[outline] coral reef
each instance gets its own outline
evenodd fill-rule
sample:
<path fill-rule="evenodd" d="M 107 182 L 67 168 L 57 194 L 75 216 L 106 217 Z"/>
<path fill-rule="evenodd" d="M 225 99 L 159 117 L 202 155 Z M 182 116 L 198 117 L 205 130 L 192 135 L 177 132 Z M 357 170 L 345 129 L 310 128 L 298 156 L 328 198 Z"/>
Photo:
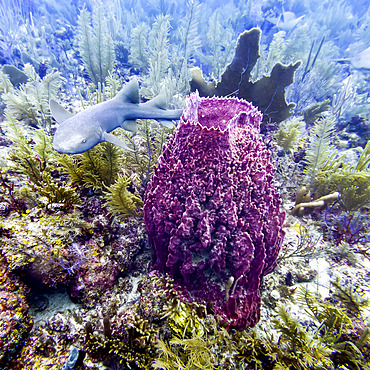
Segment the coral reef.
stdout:
<path fill-rule="evenodd" d="M 277 255 L 284 235 L 282 228 L 284 213 L 279 210 L 280 201 L 272 180 L 273 167 L 269 160 L 269 154 L 259 135 L 260 113 L 249 103 L 233 98 L 201 98 L 194 93 L 187 101 L 178 129 L 167 144 L 145 195 L 144 218 L 149 238 L 156 251 L 156 268 L 171 275 L 174 279 L 183 283 L 200 303 L 215 302 L 214 310 L 230 319 L 230 327 L 242 329 L 257 323 L 259 316 L 259 289 L 261 277 L 274 270 Z M 225 285 L 230 278 L 233 282 L 231 292 L 226 300 Z"/>
<path fill-rule="evenodd" d="M 366 56 L 370 49 L 369 10 L 366 1 L 208 0 L 155 0 L 99 1 L 1 0 L 0 9 L 0 368 L 5 370 L 177 369 L 340 370 L 370 370 L 369 296 L 370 242 L 370 180 L 369 77 Z M 72 113 L 114 98 L 126 81 L 137 78 L 143 102 L 160 93 L 171 109 L 182 108 L 191 86 L 207 99 L 190 98 L 180 126 L 144 119 L 122 123 L 130 132 L 118 129 L 111 140 L 122 139 L 130 150 L 104 143 L 80 155 L 65 156 L 55 152 L 49 142 L 59 126 L 50 114 L 49 99 L 58 100 Z M 250 103 L 263 113 L 261 135 L 259 129 L 260 115 Z M 149 239 L 143 221 L 143 201 Z M 283 244 L 282 220 L 285 211 Z"/>

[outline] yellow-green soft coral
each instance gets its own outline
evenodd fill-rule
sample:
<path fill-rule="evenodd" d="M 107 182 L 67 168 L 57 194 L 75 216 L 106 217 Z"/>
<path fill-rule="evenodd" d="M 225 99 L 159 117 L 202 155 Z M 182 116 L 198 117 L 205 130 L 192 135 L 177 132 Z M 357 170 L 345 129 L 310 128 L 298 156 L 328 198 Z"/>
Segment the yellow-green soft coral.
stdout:
<path fill-rule="evenodd" d="M 357 210 L 369 204 L 370 202 L 370 140 L 363 150 L 361 155 L 356 163 L 350 164 L 345 162 L 343 156 L 335 155 L 328 156 L 327 160 L 318 170 L 313 180 L 313 187 L 321 194 L 327 194 L 334 191 L 339 191 L 341 195 L 341 200 L 343 205 L 346 210 L 351 211 Z"/>
<path fill-rule="evenodd" d="M 131 180 L 125 174 L 119 174 L 117 180 L 114 184 L 109 187 L 105 193 L 105 197 L 107 201 L 106 204 L 110 210 L 117 218 L 121 219 L 130 216 L 138 216 L 140 213 L 139 209 L 141 209 L 144 203 L 138 193 L 133 193 L 128 190 L 128 186 L 131 184 Z"/>
<path fill-rule="evenodd" d="M 204 320 L 199 317 L 196 308 L 201 308 L 199 305 L 193 304 L 181 301 L 176 298 L 165 308 L 165 313 L 161 318 L 166 318 L 169 326 L 174 335 L 180 338 L 190 338 L 195 336 L 199 337 L 203 336 L 205 331 Z"/>
<path fill-rule="evenodd" d="M 8 124 L 13 142 L 9 152 L 10 167 L 14 172 L 26 177 L 24 184 L 20 190 L 20 194 L 34 204 L 47 207 L 51 204 L 59 203 L 66 204 L 74 204 L 79 203 L 79 197 L 71 183 L 53 176 L 53 173 L 58 170 L 56 164 L 56 157 L 57 153 L 51 148 L 51 138 L 41 129 L 30 132 L 34 135 L 29 138 L 14 119 L 9 119 Z"/>
<path fill-rule="evenodd" d="M 299 139 L 302 135 L 302 133 L 305 127 L 305 122 L 304 124 L 303 118 L 299 117 L 297 118 L 293 118 L 283 121 L 279 126 L 279 128 L 275 136 L 277 143 L 287 152 L 293 150 L 296 146 Z"/>
<path fill-rule="evenodd" d="M 122 160 L 122 150 L 118 147 L 110 143 L 101 143 L 101 144 L 81 154 L 69 155 L 62 154 L 57 157 L 58 162 L 61 167 L 62 172 L 68 176 L 73 183 L 82 185 L 86 188 L 91 188 L 98 192 L 112 185 L 117 180 L 120 169 L 120 164 Z"/>

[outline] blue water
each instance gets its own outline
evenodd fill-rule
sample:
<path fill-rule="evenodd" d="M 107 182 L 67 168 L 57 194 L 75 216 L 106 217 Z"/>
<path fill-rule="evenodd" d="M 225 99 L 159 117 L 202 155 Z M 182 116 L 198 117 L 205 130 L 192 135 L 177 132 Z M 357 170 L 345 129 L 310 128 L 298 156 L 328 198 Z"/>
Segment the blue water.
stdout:
<path fill-rule="evenodd" d="M 232 60 L 239 33 L 258 26 L 262 31 L 259 60 L 251 74 L 254 81 L 264 74 L 268 75 L 277 61 L 287 64 L 302 60 L 302 65 L 296 74 L 295 83 L 287 91 L 288 101 L 297 104 L 295 112 L 300 112 L 311 104 L 327 99 L 331 101 L 343 89 L 355 89 L 360 96 L 360 103 L 364 104 L 368 90 L 368 76 L 369 62 L 358 62 L 358 55 L 370 46 L 368 1 L 362 1 L 164 1 L 18 1 L 2 0 L 0 4 L 0 64 L 10 64 L 21 68 L 27 63 L 32 64 L 41 77 L 56 68 L 66 80 L 65 86 L 69 93 L 75 93 L 76 79 L 81 77 L 90 82 L 81 60 L 81 52 L 77 41 L 78 35 L 77 26 L 80 10 L 84 7 L 95 20 L 101 17 L 103 29 L 113 40 L 115 62 L 110 71 L 125 78 L 138 73 L 149 84 L 153 84 L 153 78 L 157 79 L 148 95 L 157 94 L 160 85 L 167 78 L 174 86 L 168 95 L 187 94 L 189 85 L 183 86 L 189 75 L 190 67 L 200 67 L 207 79 L 219 81 L 226 66 Z M 155 26 L 160 15 L 166 16 L 162 39 L 156 39 Z M 350 106 L 339 115 L 349 117 L 361 114 L 361 108 Z M 150 61 L 160 51 L 163 58 L 155 71 L 151 71 Z M 347 76 L 352 76 L 347 87 Z M 138 32 L 142 32 L 140 40 Z M 139 39 L 141 44 L 138 50 Z"/>

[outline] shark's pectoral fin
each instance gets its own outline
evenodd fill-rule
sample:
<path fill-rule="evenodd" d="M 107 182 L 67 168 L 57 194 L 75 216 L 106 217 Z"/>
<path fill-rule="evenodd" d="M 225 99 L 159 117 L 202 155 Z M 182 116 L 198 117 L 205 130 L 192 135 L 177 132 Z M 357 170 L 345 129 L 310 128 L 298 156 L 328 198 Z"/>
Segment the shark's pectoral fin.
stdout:
<path fill-rule="evenodd" d="M 119 146 L 124 149 L 128 151 L 134 151 L 128 147 L 124 142 L 119 139 L 114 135 L 109 133 L 104 132 L 102 135 L 102 140 L 109 142 L 115 145 Z"/>
<path fill-rule="evenodd" d="M 137 133 L 138 129 L 138 125 L 136 121 L 137 120 L 126 120 L 122 123 L 121 127 L 127 131 L 128 131 L 134 134 L 135 135 Z"/>
<path fill-rule="evenodd" d="M 160 124 L 167 128 L 171 129 L 175 127 L 175 121 L 173 120 L 157 120 Z"/>
<path fill-rule="evenodd" d="M 59 103 L 52 99 L 50 99 L 49 104 L 50 110 L 53 117 L 59 124 L 70 118 L 74 116 L 74 115 L 59 104 Z"/>
<path fill-rule="evenodd" d="M 152 120 L 151 123 L 151 129 L 154 130 L 158 129 L 160 126 L 156 120 Z"/>

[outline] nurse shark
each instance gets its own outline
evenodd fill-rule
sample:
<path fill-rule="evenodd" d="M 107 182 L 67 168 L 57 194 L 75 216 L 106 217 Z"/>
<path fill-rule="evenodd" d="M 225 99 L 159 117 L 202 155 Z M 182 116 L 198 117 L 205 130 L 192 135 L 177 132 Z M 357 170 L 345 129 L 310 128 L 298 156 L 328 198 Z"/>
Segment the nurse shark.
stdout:
<path fill-rule="evenodd" d="M 106 141 L 119 146 L 126 150 L 130 150 L 127 145 L 110 132 L 119 127 L 123 128 L 134 133 L 137 131 L 137 125 L 134 119 L 154 119 L 168 127 L 173 126 L 172 120 L 179 120 L 183 110 L 168 110 L 164 109 L 165 101 L 164 97 L 160 95 L 145 103 L 140 103 L 138 81 L 133 79 L 123 87 L 115 98 L 92 106 L 74 115 L 65 109 L 58 103 L 54 100 L 50 100 L 50 109 L 53 117 L 59 124 L 53 139 L 53 148 L 59 152 L 69 154 L 76 154 L 84 152 L 90 149 L 101 142 Z"/>

